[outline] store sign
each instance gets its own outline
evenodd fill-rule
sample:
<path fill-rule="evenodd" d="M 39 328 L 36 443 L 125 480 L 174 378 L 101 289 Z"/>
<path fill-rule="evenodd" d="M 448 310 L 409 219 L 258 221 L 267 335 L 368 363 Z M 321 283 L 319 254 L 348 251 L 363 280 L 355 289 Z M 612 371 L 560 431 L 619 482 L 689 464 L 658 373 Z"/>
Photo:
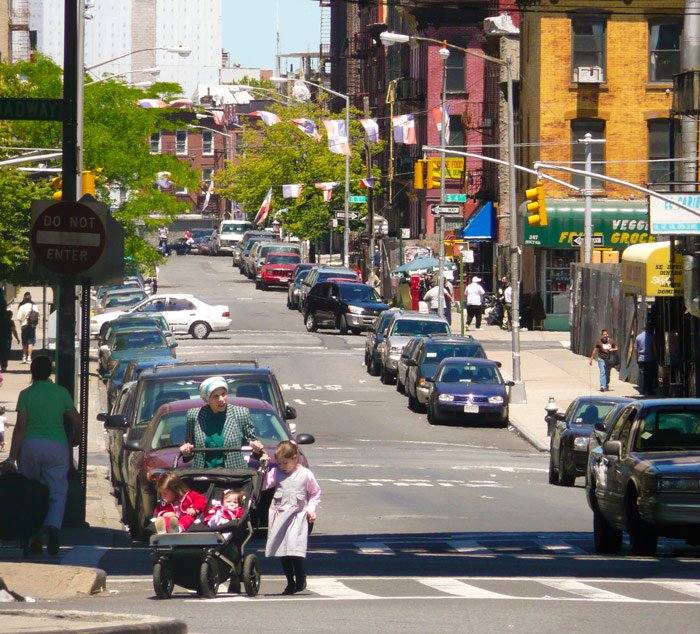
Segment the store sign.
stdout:
<path fill-rule="evenodd" d="M 445 177 L 447 179 L 461 179 L 464 172 L 464 158 L 445 158 L 445 170 L 446 168 Z M 440 178 L 441 160 L 440 158 L 432 158 L 428 160 L 432 163 L 435 176 L 438 180 Z"/>
<path fill-rule="evenodd" d="M 626 293 L 650 297 L 661 296 L 683 296 L 683 265 L 681 253 L 675 253 L 673 271 L 670 265 L 670 248 L 667 243 L 657 245 L 637 245 L 628 249 L 623 252 L 622 263 L 622 288 Z"/>
<path fill-rule="evenodd" d="M 652 234 L 674 234 L 695 235 L 700 234 L 700 194 L 672 194 L 666 193 L 666 197 L 691 208 L 696 209 L 698 213 L 694 214 L 673 204 L 650 196 L 650 222 Z"/>

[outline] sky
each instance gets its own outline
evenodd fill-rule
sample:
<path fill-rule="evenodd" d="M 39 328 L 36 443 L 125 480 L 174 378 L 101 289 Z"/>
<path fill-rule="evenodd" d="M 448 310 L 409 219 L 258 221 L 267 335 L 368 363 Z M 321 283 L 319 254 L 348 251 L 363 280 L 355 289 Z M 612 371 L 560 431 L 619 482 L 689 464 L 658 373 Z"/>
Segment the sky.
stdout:
<path fill-rule="evenodd" d="M 276 38 L 276 5 L 279 8 L 280 53 L 318 51 L 320 38 L 320 10 L 318 0 L 223 0 L 223 49 L 230 53 L 231 65 L 238 64 L 245 67 L 256 67 L 275 70 Z M 296 70 L 298 62 L 294 60 L 287 60 Z"/>

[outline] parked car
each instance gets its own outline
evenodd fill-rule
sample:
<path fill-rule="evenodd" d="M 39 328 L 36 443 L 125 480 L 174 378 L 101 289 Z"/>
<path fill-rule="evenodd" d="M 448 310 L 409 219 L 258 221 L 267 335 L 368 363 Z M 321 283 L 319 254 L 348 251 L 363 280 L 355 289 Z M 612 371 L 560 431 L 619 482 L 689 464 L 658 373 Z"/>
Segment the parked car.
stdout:
<path fill-rule="evenodd" d="M 230 329 L 232 322 L 228 307 L 223 305 L 217 305 L 193 295 L 172 293 L 155 295 L 126 311 L 112 313 L 108 315 L 97 315 L 92 317 L 90 323 L 91 336 L 97 336 L 104 322 L 113 319 L 121 314 L 144 313 L 156 312 L 163 313 L 173 333 L 178 334 L 190 334 L 193 338 L 200 339 L 207 338 L 212 331 L 224 331 Z"/>
<path fill-rule="evenodd" d="M 132 291 L 135 289 L 145 290 L 139 284 L 137 280 L 130 280 L 128 284 L 114 285 L 104 285 L 96 287 L 92 293 L 92 308 L 93 312 L 101 312 L 100 304 L 102 299 L 106 293 L 113 291 L 120 290 Z"/>
<path fill-rule="evenodd" d="M 410 339 L 400 355 L 397 367 L 396 390 L 400 393 L 405 394 L 405 385 L 408 369 L 407 361 L 413 357 L 413 353 L 418 345 L 425 337 L 419 336 Z"/>
<path fill-rule="evenodd" d="M 594 424 L 593 430 L 589 437 L 588 450 L 588 454 L 595 448 L 602 446 L 603 443 L 608 430 L 611 428 L 621 411 L 625 407 L 627 403 L 632 401 L 632 399 L 628 399 L 615 405 L 608 413 L 605 417 L 602 422 Z M 587 463 L 588 461 L 588 455 L 587 456 Z"/>
<path fill-rule="evenodd" d="M 143 289 L 136 287 L 130 287 L 132 288 L 109 291 L 104 294 L 95 309 L 95 313 L 99 314 L 110 313 L 127 310 L 132 307 L 148 298 L 148 294 Z"/>
<path fill-rule="evenodd" d="M 190 253 L 197 254 L 202 254 L 202 241 L 206 240 L 208 242 L 211 238 L 212 232 L 211 228 L 204 229 L 198 228 L 191 230 L 191 238 Z"/>
<path fill-rule="evenodd" d="M 279 253 L 274 251 L 267 254 L 260 272 L 260 281 L 256 283 L 256 287 L 260 290 L 265 290 L 271 286 L 288 286 L 289 281 L 296 265 L 300 263 L 300 255 L 298 252 L 294 253 Z"/>
<path fill-rule="evenodd" d="M 128 365 L 132 361 L 125 359 L 120 359 L 113 367 L 110 372 L 105 373 L 102 377 L 106 382 L 107 404 L 107 412 L 111 411 L 122 384 L 122 379 L 125 371 Z"/>
<path fill-rule="evenodd" d="M 590 436 L 596 424 L 602 423 L 607 414 L 617 403 L 628 403 L 631 399 L 621 397 L 599 396 L 583 396 L 574 399 L 564 412 L 554 413 L 555 424 L 552 429 L 550 441 L 549 483 L 562 486 L 573 486 L 577 476 L 585 476 L 588 454 Z"/>
<path fill-rule="evenodd" d="M 190 253 L 191 246 L 185 238 L 178 238 L 173 241 L 166 244 L 163 250 L 166 256 L 171 256 L 173 253 L 179 256 L 186 255 Z"/>
<path fill-rule="evenodd" d="M 125 434 L 123 429 L 107 428 L 106 422 L 104 426 L 105 443 L 109 459 L 110 479 L 116 499 L 121 501 L 122 485 L 122 480 L 120 466 L 120 460 Z M 124 421 L 124 414 L 130 406 L 134 393 L 136 381 L 125 382 L 123 380 L 114 400 L 113 406 L 109 413 L 99 413 L 96 420 L 104 422 L 111 416 Z M 122 508 L 122 520 L 126 522 L 126 516 Z"/>
<path fill-rule="evenodd" d="M 248 268 L 249 268 L 248 264 L 249 260 L 253 257 L 252 253 L 256 245 L 261 242 L 271 242 L 275 240 L 275 236 L 271 234 L 264 235 L 257 235 L 250 237 L 246 244 L 241 246 L 241 251 L 239 263 L 238 265 L 240 273 L 249 277 Z"/>
<path fill-rule="evenodd" d="M 236 267 L 240 267 L 244 251 L 248 248 L 252 240 L 258 238 L 261 240 L 272 240 L 276 237 L 271 232 L 260 230 L 248 230 L 243 235 L 240 241 L 233 246 L 232 253 L 232 266 Z"/>
<path fill-rule="evenodd" d="M 513 381 L 503 381 L 499 368 L 501 363 L 485 359 L 451 357 L 443 359 L 438 367 L 434 376 L 425 380 L 431 385 L 427 408 L 427 417 L 429 422 L 433 424 L 449 419 L 461 422 L 495 423 L 504 427 L 509 423 L 509 395 L 506 387 L 514 385 Z"/>
<path fill-rule="evenodd" d="M 383 349 L 383 344 L 388 325 L 396 312 L 403 313 L 403 309 L 391 308 L 386 311 L 382 312 L 366 336 L 365 343 L 365 365 L 368 373 L 373 376 L 380 375 L 381 357 Z"/>
<path fill-rule="evenodd" d="M 214 254 L 218 255 L 226 253 L 231 253 L 235 244 L 240 241 L 245 232 L 253 228 L 253 223 L 246 220 L 223 220 L 220 224 L 217 237 L 215 241 Z"/>
<path fill-rule="evenodd" d="M 655 555 L 659 536 L 683 539 L 691 545 L 700 545 L 700 399 L 668 398 L 635 401 L 625 406 L 617 416 L 602 445 L 590 451 L 586 475 L 586 497 L 593 514 L 594 544 L 598 553 L 618 553 L 621 549 L 623 531 L 628 533 L 632 552 L 638 555 Z"/>
<path fill-rule="evenodd" d="M 337 282 L 322 282 L 315 284 L 307 297 L 306 311 L 304 316 L 306 328 L 309 332 L 314 332 L 320 327 L 337 328 L 343 336 L 349 332 L 357 334 L 372 327 L 380 313 L 388 309 L 389 305 L 382 301 L 377 292 L 371 287 L 361 283 L 341 281 Z"/>
<path fill-rule="evenodd" d="M 179 454 L 179 446 L 184 442 L 187 411 L 206 404 L 200 397 L 172 402 L 159 408 L 146 426 L 139 440 L 125 442 L 124 496 L 126 505 L 132 510 L 128 523 L 134 537 L 138 539 L 148 538 L 145 529 L 153 515 L 157 499 L 156 485 L 163 472 L 171 469 Z M 229 397 L 230 404 L 248 408 L 259 440 L 263 443 L 267 454 L 273 458 L 276 445 L 281 441 L 293 439 L 300 445 L 314 443 L 314 437 L 309 434 L 294 434 L 277 412 L 269 403 L 258 399 Z M 255 515 L 254 524 L 265 526 L 269 504 L 272 494 L 271 490 L 263 499 Z M 300 451 L 300 464 L 308 466 L 306 458 Z M 253 468 L 259 465 L 250 458 L 249 463 Z M 191 466 L 190 462 L 179 464 L 180 468 Z"/>
<path fill-rule="evenodd" d="M 296 266 L 288 283 L 287 300 L 287 307 L 291 310 L 297 309 L 301 290 L 301 283 L 310 272 L 314 265 L 311 263 L 301 263 L 296 265 Z"/>
<path fill-rule="evenodd" d="M 423 335 L 451 335 L 450 328 L 444 317 L 432 314 L 408 313 L 395 314 L 387 327 L 387 333 L 384 339 L 380 365 L 380 380 L 385 384 L 391 384 L 396 377 L 398 361 L 405 346 L 412 337 Z"/>
<path fill-rule="evenodd" d="M 424 337 L 415 349 L 411 358 L 405 362 L 408 367 L 405 382 L 405 390 L 408 397 L 408 407 L 415 411 L 427 405 L 429 394 L 429 384 L 426 379 L 432 378 L 440 363 L 444 359 L 452 357 L 486 359 L 486 354 L 481 344 L 472 337 L 468 335 L 464 337 L 454 336 L 447 337 L 440 335 Z"/>
<path fill-rule="evenodd" d="M 299 304 L 299 309 L 302 314 L 306 314 L 306 299 L 311 289 L 315 284 L 327 281 L 331 278 L 342 279 L 346 279 L 352 281 L 358 281 L 357 272 L 353 270 L 339 267 L 321 266 L 315 266 L 302 283 Z"/>
<path fill-rule="evenodd" d="M 111 321 L 107 321 L 103 323 L 98 336 L 98 345 L 104 345 L 113 331 L 117 329 L 135 326 L 141 326 L 144 328 L 154 327 L 160 329 L 169 341 L 174 340 L 172 332 L 164 316 L 159 313 L 127 313 L 119 316 Z"/>
<path fill-rule="evenodd" d="M 155 328 L 143 329 L 139 326 L 125 328 L 114 332 L 103 346 L 99 347 L 99 372 L 103 375 L 111 372 L 118 361 L 124 359 L 130 360 L 152 358 L 175 358 L 175 352 L 176 342 L 169 343 L 161 331 Z"/>
<path fill-rule="evenodd" d="M 298 245 L 275 242 L 263 243 L 255 250 L 255 257 L 249 259 L 251 274 L 250 278 L 256 282 L 256 286 L 261 280 L 261 271 L 266 259 L 267 255 L 271 253 L 291 253 L 300 255 L 300 250 Z"/>

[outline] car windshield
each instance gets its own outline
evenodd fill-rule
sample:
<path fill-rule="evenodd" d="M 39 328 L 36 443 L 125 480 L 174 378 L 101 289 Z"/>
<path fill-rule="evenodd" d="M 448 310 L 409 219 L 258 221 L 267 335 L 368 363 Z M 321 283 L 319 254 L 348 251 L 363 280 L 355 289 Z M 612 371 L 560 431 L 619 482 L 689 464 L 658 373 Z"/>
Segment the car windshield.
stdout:
<path fill-rule="evenodd" d="M 263 259 L 270 253 L 291 253 L 298 254 L 298 248 L 294 246 L 268 245 L 261 247 L 261 248 L 258 254 L 259 257 Z"/>
<path fill-rule="evenodd" d="M 635 443 L 635 450 L 644 451 L 665 451 L 680 450 L 689 448 L 696 449 L 700 448 L 700 411 L 678 410 L 661 410 L 663 411 L 649 412 L 640 422 Z"/>
<path fill-rule="evenodd" d="M 605 402 L 587 403 L 586 401 L 579 403 L 571 418 L 571 426 L 589 426 L 602 421 L 615 405 L 613 402 Z"/>
<path fill-rule="evenodd" d="M 143 332 L 139 331 L 133 332 L 117 332 L 114 336 L 111 347 L 113 351 L 117 351 L 133 349 L 154 348 L 163 348 L 167 347 L 167 343 L 162 333 L 156 330 Z"/>
<path fill-rule="evenodd" d="M 194 296 L 198 301 L 206 305 L 211 306 L 215 306 L 217 305 L 209 301 L 198 296 Z"/>
<path fill-rule="evenodd" d="M 473 343 L 462 343 L 458 344 L 427 344 L 423 352 L 421 363 L 436 364 L 446 358 L 462 357 L 481 358 L 486 358 L 486 354 L 480 345 Z"/>
<path fill-rule="evenodd" d="M 311 270 L 312 269 L 303 269 L 299 271 L 298 271 L 295 277 L 295 282 L 300 283 L 308 276 Z"/>
<path fill-rule="evenodd" d="M 345 272 L 341 271 L 335 272 L 329 271 L 327 272 L 319 272 L 319 273 L 315 281 L 317 283 L 332 278 L 353 280 L 357 280 L 357 275 L 353 272 Z"/>
<path fill-rule="evenodd" d="M 248 222 L 243 224 L 227 224 L 223 226 L 221 230 L 222 234 L 225 233 L 240 233 L 240 235 L 252 227 Z"/>
<path fill-rule="evenodd" d="M 284 255 L 268 255 L 266 260 L 266 264 L 280 264 L 293 265 L 298 263 L 300 259 L 300 255 L 291 253 Z"/>
<path fill-rule="evenodd" d="M 105 341 L 109 341 L 112 335 L 119 330 L 130 329 L 142 329 L 151 327 L 156 328 L 160 327 L 155 319 L 148 318 L 144 319 L 140 319 L 120 320 L 116 321 L 109 326 L 105 335 Z"/>
<path fill-rule="evenodd" d="M 142 301 L 148 297 L 146 293 L 142 291 L 136 291 L 134 292 L 107 294 L 104 299 L 104 304 L 106 308 L 121 306 L 132 306 Z"/>
<path fill-rule="evenodd" d="M 186 425 L 187 410 L 166 413 L 160 418 L 152 436 L 149 449 L 154 450 L 180 446 L 184 442 Z M 288 440 L 289 436 L 284 426 L 277 415 L 270 410 L 259 408 L 250 408 L 251 418 L 256 431 L 257 438 L 264 444 L 273 446 L 284 440 Z"/>
<path fill-rule="evenodd" d="M 398 319 L 393 326 L 390 335 L 395 336 L 415 336 L 437 334 L 451 334 L 447 323 L 438 321 L 425 321 L 413 319 Z"/>
<path fill-rule="evenodd" d="M 110 379 L 113 381 L 117 380 L 118 382 L 122 378 L 128 365 L 128 363 L 124 361 L 121 361 L 113 368 L 110 374 Z"/>
<path fill-rule="evenodd" d="M 375 290 L 369 286 L 362 284 L 358 284 L 356 285 L 345 285 L 339 286 L 341 300 L 347 303 L 364 302 L 380 302 L 381 299 Z"/>
<path fill-rule="evenodd" d="M 202 238 L 210 236 L 212 231 L 211 229 L 193 229 L 191 232 L 191 237 L 194 239 Z"/>
<path fill-rule="evenodd" d="M 147 381 L 143 395 L 135 419 L 139 425 L 149 421 L 161 405 L 178 400 L 199 398 L 199 384 L 209 376 L 202 376 L 189 379 L 177 378 Z M 264 374 L 254 374 L 252 375 L 240 375 L 225 377 L 229 387 L 229 396 L 255 398 L 270 403 L 275 409 L 279 407 L 269 377 Z"/>
<path fill-rule="evenodd" d="M 502 384 L 502 379 L 496 367 L 491 365 L 474 365 L 470 364 L 460 365 L 455 365 L 444 365 L 437 380 L 443 383 L 462 383 L 473 384 L 498 385 Z"/>

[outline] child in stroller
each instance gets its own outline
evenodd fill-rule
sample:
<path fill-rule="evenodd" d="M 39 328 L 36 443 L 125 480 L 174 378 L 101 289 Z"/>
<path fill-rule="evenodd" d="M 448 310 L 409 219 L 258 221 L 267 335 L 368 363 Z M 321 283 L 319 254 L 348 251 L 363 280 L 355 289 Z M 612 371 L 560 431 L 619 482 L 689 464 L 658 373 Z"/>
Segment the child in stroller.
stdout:
<path fill-rule="evenodd" d="M 160 599 L 170 598 L 175 585 L 194 590 L 204 597 L 214 597 L 220 585 L 229 580 L 228 591 L 232 593 L 240 593 L 242 583 L 248 596 L 256 596 L 260 586 L 260 566 L 258 557 L 254 554 L 244 554 L 244 546 L 254 534 L 250 515 L 259 502 L 264 473 L 253 469 L 193 468 L 176 468 L 172 470 L 191 490 L 199 493 L 205 498 L 207 508 L 223 506 L 225 492 L 229 490 L 240 492 L 243 501 L 241 517 L 213 526 L 208 526 L 205 522 L 195 520 L 186 532 L 155 534 L 150 538 L 151 551 L 154 558 L 153 579 L 155 594 Z M 224 448 L 217 451 L 241 451 L 242 448 Z M 191 450 L 206 452 L 208 448 Z"/>
<path fill-rule="evenodd" d="M 163 473 L 158 482 L 158 489 L 161 499 L 156 508 L 154 520 L 155 528 L 157 533 L 183 533 L 192 525 L 198 515 L 207 508 L 207 500 L 202 495 L 189 489 L 185 484 L 173 471 Z"/>

